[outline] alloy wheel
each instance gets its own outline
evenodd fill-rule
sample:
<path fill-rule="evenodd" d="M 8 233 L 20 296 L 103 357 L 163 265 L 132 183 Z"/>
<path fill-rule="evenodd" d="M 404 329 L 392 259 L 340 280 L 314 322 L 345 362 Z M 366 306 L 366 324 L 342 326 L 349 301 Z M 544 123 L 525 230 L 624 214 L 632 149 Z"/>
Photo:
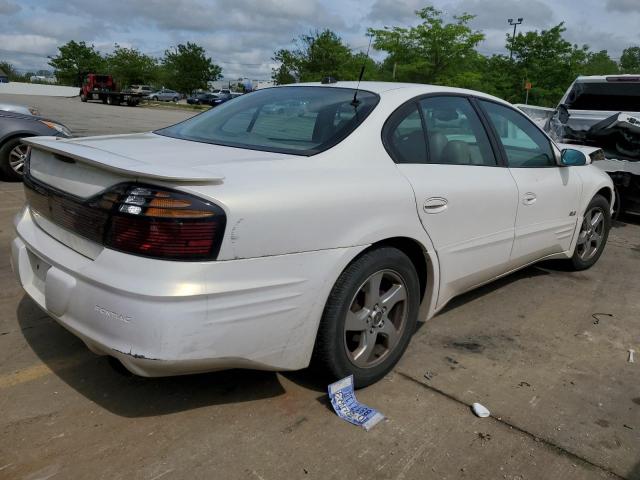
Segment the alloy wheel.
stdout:
<path fill-rule="evenodd" d="M 28 146 L 23 144 L 19 144 L 12 149 L 9 154 L 9 164 L 13 171 L 19 175 L 23 175 L 23 171 L 28 152 Z"/>
<path fill-rule="evenodd" d="M 352 300 L 345 319 L 344 334 L 344 345 L 349 360 L 356 366 L 362 368 L 370 368 L 385 360 L 399 343 L 407 323 L 408 309 L 406 281 L 396 272 L 391 270 L 382 270 L 371 275 L 359 288 Z"/>
<path fill-rule="evenodd" d="M 601 247 L 604 237 L 605 221 L 605 213 L 603 209 L 599 207 L 594 207 L 588 211 L 585 215 L 578 238 L 576 248 L 578 256 L 581 260 L 585 261 L 589 260 L 595 256 Z"/>

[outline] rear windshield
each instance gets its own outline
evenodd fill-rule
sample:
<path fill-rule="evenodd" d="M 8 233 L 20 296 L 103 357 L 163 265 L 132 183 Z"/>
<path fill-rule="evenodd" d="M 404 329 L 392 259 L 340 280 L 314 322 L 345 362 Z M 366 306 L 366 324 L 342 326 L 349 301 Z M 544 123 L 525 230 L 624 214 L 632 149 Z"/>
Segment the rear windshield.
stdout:
<path fill-rule="evenodd" d="M 355 107 L 353 101 L 355 90 L 335 87 L 278 87 L 261 90 L 237 97 L 215 108 L 181 123 L 155 132 L 162 135 L 183 139 L 228 146 L 301 155 L 313 155 L 333 146 L 350 134 L 369 114 L 378 103 L 379 97 L 373 93 L 359 90 Z"/>
<path fill-rule="evenodd" d="M 598 83 L 576 82 L 572 88 L 565 102 L 568 108 L 576 110 L 596 110 L 613 111 L 640 112 L 640 82 L 600 82 Z"/>

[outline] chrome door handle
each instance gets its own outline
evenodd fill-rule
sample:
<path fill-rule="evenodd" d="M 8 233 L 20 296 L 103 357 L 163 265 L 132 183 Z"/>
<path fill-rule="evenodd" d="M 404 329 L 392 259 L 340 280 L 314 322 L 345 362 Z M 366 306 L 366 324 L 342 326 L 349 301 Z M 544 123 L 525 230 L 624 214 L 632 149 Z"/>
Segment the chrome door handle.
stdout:
<path fill-rule="evenodd" d="M 423 211 L 428 214 L 432 214 L 439 213 L 447 209 L 448 205 L 448 201 L 444 198 L 440 197 L 433 197 L 426 199 L 423 205 Z"/>
<path fill-rule="evenodd" d="M 522 202 L 524 205 L 530 205 L 534 204 L 537 200 L 537 198 L 536 194 L 532 192 L 527 192 L 529 193 L 525 193 L 523 197 Z"/>

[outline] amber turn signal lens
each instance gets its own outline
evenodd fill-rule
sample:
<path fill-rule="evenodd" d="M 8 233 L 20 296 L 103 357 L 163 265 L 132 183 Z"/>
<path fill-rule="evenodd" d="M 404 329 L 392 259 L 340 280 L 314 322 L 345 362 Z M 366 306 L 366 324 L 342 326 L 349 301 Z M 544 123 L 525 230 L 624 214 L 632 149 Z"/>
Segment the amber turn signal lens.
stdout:
<path fill-rule="evenodd" d="M 151 207 L 146 210 L 145 215 L 148 217 L 178 218 L 203 218 L 215 216 L 213 212 L 206 211 L 192 210 L 185 209 L 177 210 L 162 208 L 157 208 Z"/>

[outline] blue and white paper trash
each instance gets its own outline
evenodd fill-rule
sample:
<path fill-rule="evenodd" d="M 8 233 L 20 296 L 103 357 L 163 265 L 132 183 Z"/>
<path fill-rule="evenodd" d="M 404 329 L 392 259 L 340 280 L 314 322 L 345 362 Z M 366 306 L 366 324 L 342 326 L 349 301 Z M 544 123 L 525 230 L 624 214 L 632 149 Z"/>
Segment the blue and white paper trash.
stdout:
<path fill-rule="evenodd" d="M 353 376 L 350 376 L 329 385 L 328 390 L 329 395 L 333 408 L 339 417 L 351 423 L 362 427 L 368 431 L 379 422 L 384 419 L 384 415 L 376 410 L 358 402 L 355 397 L 353 380 Z"/>

